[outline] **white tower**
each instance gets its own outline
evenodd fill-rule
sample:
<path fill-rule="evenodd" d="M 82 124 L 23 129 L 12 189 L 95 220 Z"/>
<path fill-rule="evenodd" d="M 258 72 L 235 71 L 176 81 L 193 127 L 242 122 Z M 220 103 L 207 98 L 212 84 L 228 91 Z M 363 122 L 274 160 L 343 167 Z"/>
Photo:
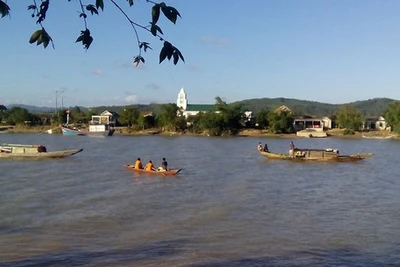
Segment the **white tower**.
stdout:
<path fill-rule="evenodd" d="M 187 96 L 185 92 L 183 87 L 182 87 L 178 95 L 177 104 L 178 107 L 184 109 L 182 110 L 186 110 L 187 108 L 188 103 Z"/>

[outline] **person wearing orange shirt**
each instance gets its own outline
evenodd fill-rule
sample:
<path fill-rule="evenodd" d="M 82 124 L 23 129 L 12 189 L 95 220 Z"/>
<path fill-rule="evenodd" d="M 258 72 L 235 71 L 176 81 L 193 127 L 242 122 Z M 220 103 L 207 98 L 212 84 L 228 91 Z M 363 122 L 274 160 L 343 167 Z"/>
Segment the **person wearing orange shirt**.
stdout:
<path fill-rule="evenodd" d="M 141 164 L 141 159 L 139 158 L 138 157 L 135 163 L 135 169 L 143 169 L 142 162 Z"/>
<path fill-rule="evenodd" d="M 153 164 L 151 160 L 146 164 L 145 168 L 147 172 L 148 171 L 156 171 L 156 169 L 155 169 Z"/>

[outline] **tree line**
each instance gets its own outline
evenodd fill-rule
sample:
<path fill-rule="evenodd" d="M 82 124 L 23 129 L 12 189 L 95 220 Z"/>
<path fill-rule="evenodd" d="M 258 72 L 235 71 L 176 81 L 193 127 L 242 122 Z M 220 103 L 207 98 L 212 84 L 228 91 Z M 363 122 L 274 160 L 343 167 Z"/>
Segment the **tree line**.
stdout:
<path fill-rule="evenodd" d="M 292 113 L 285 111 L 277 111 L 264 108 L 254 113 L 254 116 L 248 117 L 245 115 L 246 107 L 241 103 L 228 104 L 219 97 L 215 97 L 215 110 L 208 112 L 201 112 L 194 116 L 185 117 L 182 110 L 177 105 L 172 103 L 159 105 L 159 110 L 157 113 L 145 114 L 137 107 L 133 106 L 127 106 L 115 114 L 117 119 L 117 126 L 121 126 L 128 127 L 129 130 L 134 131 L 157 128 L 163 131 L 190 132 L 198 134 L 203 133 L 214 136 L 231 135 L 235 135 L 242 129 L 258 129 L 267 130 L 272 133 L 290 133 L 294 132 L 293 125 L 295 117 Z M 0 112 L 0 119 L 3 123 L 15 125 L 19 124 L 32 125 L 58 125 L 66 122 L 66 110 L 59 110 L 55 113 L 31 113 L 26 109 L 19 107 L 15 107 Z M 340 106 L 330 118 L 334 121 L 338 128 L 345 129 L 347 134 L 352 134 L 356 131 L 362 130 L 365 118 L 355 106 L 348 104 Z M 387 106 L 384 117 L 393 131 L 400 133 L 400 101 L 393 101 Z M 72 124 L 86 124 L 90 122 L 92 115 L 95 115 L 94 111 L 87 110 L 83 111 L 77 106 L 70 109 L 70 115 L 69 122 Z"/>

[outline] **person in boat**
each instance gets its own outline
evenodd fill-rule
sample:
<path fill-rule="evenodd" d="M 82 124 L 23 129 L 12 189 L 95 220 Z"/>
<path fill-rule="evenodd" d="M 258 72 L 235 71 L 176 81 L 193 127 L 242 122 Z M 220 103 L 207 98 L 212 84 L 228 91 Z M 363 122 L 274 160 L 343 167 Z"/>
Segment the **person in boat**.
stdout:
<path fill-rule="evenodd" d="M 263 150 L 265 152 L 269 152 L 268 146 L 269 145 L 265 144 Z"/>
<path fill-rule="evenodd" d="M 145 169 L 147 171 L 156 171 L 156 169 L 155 169 L 153 164 L 151 160 L 146 164 Z"/>
<path fill-rule="evenodd" d="M 135 163 L 135 169 L 143 169 L 142 162 L 141 164 L 141 159 L 139 158 L 138 157 Z"/>
<path fill-rule="evenodd" d="M 295 146 L 292 140 L 290 143 L 289 156 L 294 156 Z"/>
<path fill-rule="evenodd" d="M 263 151 L 263 147 L 260 141 L 257 148 L 259 151 Z"/>
<path fill-rule="evenodd" d="M 168 164 L 165 158 L 162 159 L 162 163 L 161 165 L 158 169 L 158 171 L 167 171 L 168 169 Z"/>

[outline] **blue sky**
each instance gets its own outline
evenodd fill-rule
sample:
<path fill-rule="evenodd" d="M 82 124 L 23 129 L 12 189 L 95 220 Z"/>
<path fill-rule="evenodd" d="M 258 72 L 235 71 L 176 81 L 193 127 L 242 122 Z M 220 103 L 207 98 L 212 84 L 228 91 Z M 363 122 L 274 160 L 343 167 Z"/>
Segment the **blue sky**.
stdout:
<path fill-rule="evenodd" d="M 379 1 L 365 0 L 251 0 L 247 1 L 217 0 L 165 0 L 167 4 L 176 7 L 183 17 L 174 25 L 162 17 L 159 24 L 163 31 L 165 39 L 177 46 L 184 55 L 186 63 L 179 62 L 176 66 L 167 61 L 158 65 L 158 56 L 162 43 L 146 32 L 139 30 L 141 41 L 148 41 L 153 49 L 144 54 L 147 63 L 137 69 L 132 66 L 133 57 L 138 54 L 135 36 L 130 25 L 108 0 L 104 0 L 106 9 L 97 16 L 88 16 L 88 22 L 94 41 L 87 53 L 79 43 L 74 43 L 83 27 L 83 22 L 78 16 L 78 1 L 57 0 L 51 2 L 44 26 L 54 40 L 56 49 L 28 44 L 29 36 L 38 28 L 26 7 L 33 2 L 28 0 L 7 1 L 11 8 L 11 17 L 0 18 L 1 48 L 0 75 L 0 104 L 22 103 L 43 106 L 55 106 L 56 91 L 64 90 L 58 99 L 59 106 L 62 98 L 65 106 L 123 105 L 137 103 L 158 103 L 175 102 L 180 88 L 184 86 L 191 104 L 212 103 L 217 95 L 229 102 L 252 98 L 275 97 L 293 98 L 331 103 L 344 103 L 378 97 L 400 98 L 400 1 L 394 0 Z M 152 5 L 143 0 L 136 0 L 134 6 L 129 8 L 125 0 L 119 0 L 120 4 L 136 22 L 146 25 L 151 20 L 150 11 Z"/>

